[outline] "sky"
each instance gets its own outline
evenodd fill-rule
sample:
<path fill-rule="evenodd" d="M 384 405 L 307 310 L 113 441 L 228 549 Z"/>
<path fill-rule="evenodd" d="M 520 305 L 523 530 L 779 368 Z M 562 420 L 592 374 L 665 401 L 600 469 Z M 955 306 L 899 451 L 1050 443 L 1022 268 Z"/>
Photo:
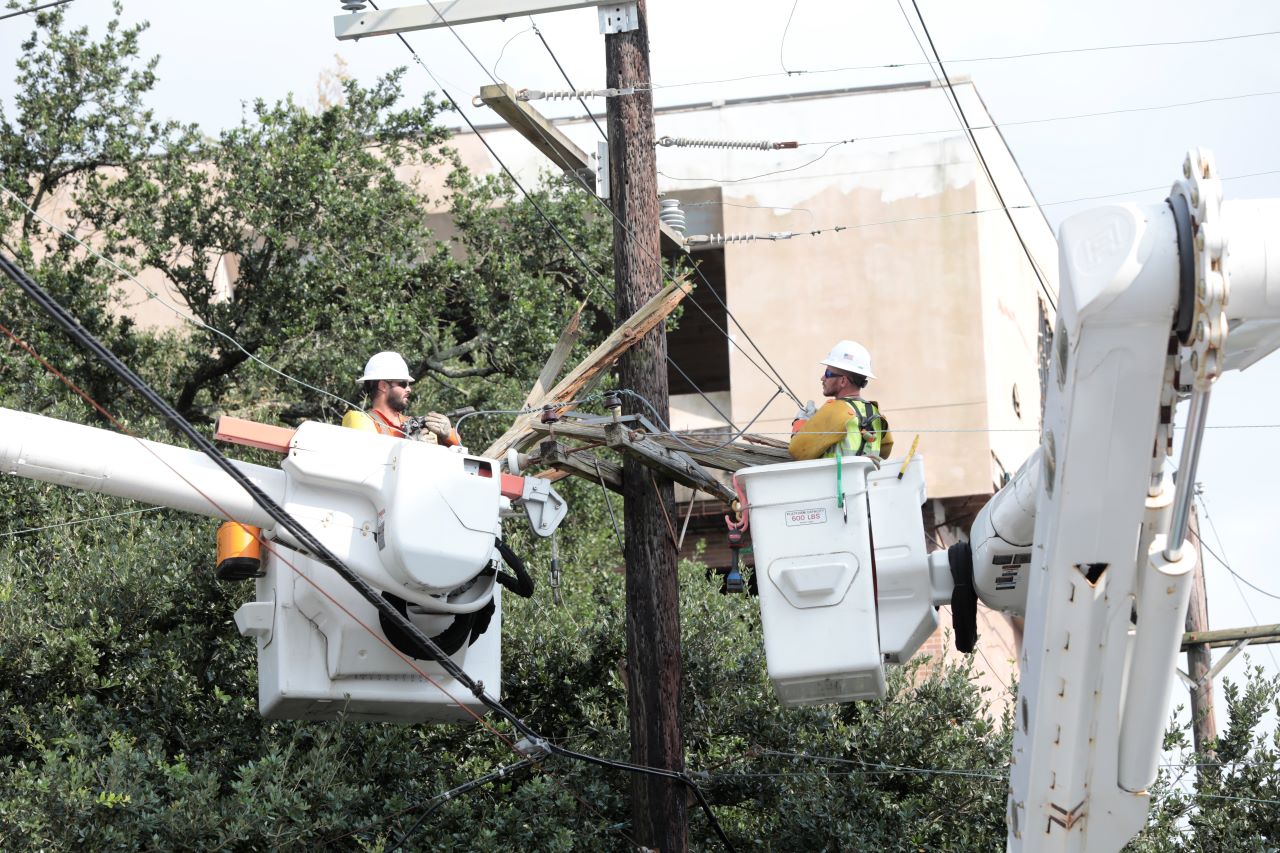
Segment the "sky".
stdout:
<path fill-rule="evenodd" d="M 1280 122 L 1280 6 L 1250 0 L 1136 2 L 1016 0 L 916 0 L 949 75 L 971 77 L 1052 225 L 1086 208 L 1116 200 L 1156 203 L 1165 197 L 1189 146 L 1204 146 L 1216 156 L 1227 198 L 1280 197 L 1280 157 L 1274 142 Z M 905 16 L 915 10 L 888 0 L 648 0 L 654 101 L 659 106 L 931 79 Z M 125 0 L 125 21 L 149 20 L 142 51 L 162 56 L 152 102 L 159 116 L 199 123 L 209 133 L 234 125 L 254 99 L 294 98 L 314 105 L 319 74 L 343 59 L 348 74 L 367 83 L 412 59 L 393 37 L 337 43 L 331 18 L 341 12 L 339 0 L 223 0 L 217 3 Z M 1229 374 L 1215 388 L 1198 476 L 1209 518 L 1205 540 L 1254 590 L 1205 554 L 1211 628 L 1280 622 L 1280 575 L 1270 554 L 1280 462 L 1273 450 L 1280 433 L 1280 356 L 1272 356 L 1241 374 Z M 604 87 L 604 49 L 594 10 L 586 9 L 410 34 L 408 38 L 437 79 L 479 124 L 493 124 L 498 117 L 469 103 L 481 86 L 499 78 L 516 88 L 567 89 L 551 51 L 579 90 Z M 13 59 L 31 24 L 21 17 L 0 21 L 0 103 L 13 103 Z M 74 0 L 67 12 L 70 21 L 99 30 L 112 13 L 108 0 Z M 422 68 L 411 67 L 405 77 L 406 92 L 419 98 L 435 88 Z M 1249 658 L 1275 675 L 1280 646 L 1253 649 Z M 540 101 L 537 109 L 549 116 L 582 114 L 577 102 Z M 787 138 L 785 129 L 762 128 L 761 138 Z M 1115 195 L 1115 199 L 1058 204 L 1060 200 Z M 848 136 L 873 135 L 876 129 L 850 127 Z M 457 114 L 448 114 L 445 124 L 462 126 Z M 1224 670 L 1238 679 L 1241 661 Z M 1219 690 L 1219 725 L 1226 720 Z"/>

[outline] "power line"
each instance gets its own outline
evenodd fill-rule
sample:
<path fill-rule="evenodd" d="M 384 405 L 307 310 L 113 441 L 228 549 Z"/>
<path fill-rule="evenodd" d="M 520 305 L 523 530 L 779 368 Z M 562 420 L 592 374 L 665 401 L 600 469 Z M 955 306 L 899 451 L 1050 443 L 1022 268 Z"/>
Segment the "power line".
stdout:
<path fill-rule="evenodd" d="M 436 796 L 427 802 L 413 808 L 427 807 L 409 829 L 405 831 L 399 839 L 386 849 L 385 853 L 393 853 L 401 848 L 418 829 L 429 815 L 452 799 L 470 792 L 492 782 L 500 781 L 511 774 L 535 766 L 536 760 L 526 759 L 494 771 Z"/>
<path fill-rule="evenodd" d="M 1228 564 L 1226 560 L 1211 548 L 1202 538 L 1197 532 L 1190 531 L 1195 537 L 1200 546 L 1218 561 L 1234 578 L 1250 587 L 1257 592 L 1273 599 L 1280 600 L 1280 595 L 1265 590 L 1257 586 L 1238 573 Z M 1256 615 L 1253 620 L 1256 622 Z M 1206 514 L 1206 520 L 1208 520 L 1207 513 Z"/>
<path fill-rule="evenodd" d="M 0 14 L 0 20 L 4 20 L 22 15 L 29 14 L 48 8 L 60 6 L 72 2 L 72 0 L 53 0 L 53 2 L 49 2 L 39 5 L 2 14 Z"/>
<path fill-rule="evenodd" d="M 79 518 L 42 526 L 9 531 L 0 534 L 0 538 L 10 538 L 32 533 L 41 532 L 54 529 L 82 525 L 107 520 L 153 512 L 163 509 L 162 507 L 149 507 L 145 508 L 126 511 L 105 515 L 87 518 Z"/>
<path fill-rule="evenodd" d="M 1145 112 L 1161 111 L 1220 102 L 1225 102 L 1280 95 L 1280 90 L 1265 91 L 1212 97 L 1166 104 L 1122 108 L 1103 111 L 1009 121 L 969 126 L 969 131 L 1006 129 L 1016 127 Z M 865 135 L 845 140 L 819 141 L 803 141 L 797 143 L 799 147 L 822 145 L 833 145 L 930 135 L 955 134 L 956 128 L 943 128 L 938 129 Z M 733 183 L 750 180 L 756 180 L 773 175 L 797 170 L 795 167 L 764 173 L 751 178 L 733 179 L 722 179 L 694 176 L 676 176 L 660 172 L 666 179 L 682 181 L 702 181 L 720 183 Z M 898 168 L 926 168 L 922 166 Z"/>
<path fill-rule="evenodd" d="M 779 47 L 779 64 L 783 71 L 787 76 L 791 76 L 793 72 L 786 67 L 784 55 L 784 51 L 787 35 L 796 10 L 799 4 L 800 0 L 794 0 L 792 7 L 788 16 L 786 24 L 780 38 Z"/>
<path fill-rule="evenodd" d="M 1248 596 L 1240 589 L 1240 584 L 1243 580 L 1228 564 L 1225 559 L 1214 554 L 1232 577 L 1249 614 L 1251 619 L 1257 625 L 1259 621 L 1255 614 Z M 1210 514 L 1202 491 L 1195 491 L 1194 496 L 1198 501 L 1203 512 L 1206 520 L 1217 541 L 1220 550 L 1225 556 L 1225 549 L 1223 543 Z M 1274 666 L 1280 667 L 1273 649 L 1268 644 L 1267 651 L 1272 660 Z M 1188 486 L 1194 488 L 1194 484 L 1188 484 Z M 1249 586 L 1253 586 L 1250 582 Z"/>
<path fill-rule="evenodd" d="M 945 81 L 948 100 L 961 124 L 987 179 L 999 202 L 1051 308 L 1056 312 L 1056 300 L 1050 292 L 1043 272 L 1039 267 L 1028 246 L 1007 204 L 982 151 L 939 54 L 916 0 L 910 0 L 929 45 L 929 51 L 925 51 L 917 36 L 901 0 L 898 0 L 898 5 L 914 38 L 928 61 L 930 50 L 937 64 L 941 77 L 940 83 Z"/>
<path fill-rule="evenodd" d="M 1211 38 L 1079 47 L 1016 54 L 948 59 L 951 64 L 1015 60 L 1047 56 L 1120 50 L 1207 44 L 1280 35 L 1279 30 L 1248 33 Z M 717 79 L 660 84 L 651 84 L 653 89 L 675 88 L 730 83 L 785 76 L 816 75 L 861 71 L 897 69 L 929 65 L 929 62 L 914 61 L 908 62 L 853 66 L 806 70 L 786 70 L 782 72 L 769 72 Z"/>

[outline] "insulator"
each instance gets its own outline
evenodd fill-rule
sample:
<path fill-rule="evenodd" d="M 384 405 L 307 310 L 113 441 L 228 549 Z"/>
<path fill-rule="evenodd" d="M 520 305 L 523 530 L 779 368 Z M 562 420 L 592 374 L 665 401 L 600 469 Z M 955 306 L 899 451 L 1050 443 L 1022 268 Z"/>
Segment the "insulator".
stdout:
<path fill-rule="evenodd" d="M 771 150 L 787 147 L 795 147 L 796 143 L 776 143 L 765 141 L 751 142 L 743 141 L 703 140 L 665 136 L 656 141 L 658 145 L 666 147 L 737 149 L 742 150 Z"/>
<path fill-rule="evenodd" d="M 789 239 L 796 236 L 796 232 L 784 231 L 786 232 L 771 232 L 767 234 L 722 234 L 716 233 L 704 235 L 694 235 L 687 238 L 686 243 L 691 246 L 702 245 L 716 246 L 734 243 L 742 243 L 760 240 L 777 241 Z"/>
<path fill-rule="evenodd" d="M 686 229 L 686 220 L 684 212 L 681 208 L 679 200 L 670 198 L 660 200 L 660 220 L 672 230 L 683 235 Z"/>
<path fill-rule="evenodd" d="M 367 8 L 367 3 L 360 0 L 341 0 L 341 4 L 343 9 L 348 12 L 358 12 L 363 11 Z"/>
<path fill-rule="evenodd" d="M 548 91 L 529 89 L 521 89 L 516 94 L 516 99 L 522 101 L 545 100 L 567 100 L 585 98 L 612 97 L 635 94 L 635 87 L 625 87 L 621 88 L 611 88 L 596 90 L 560 90 Z"/>

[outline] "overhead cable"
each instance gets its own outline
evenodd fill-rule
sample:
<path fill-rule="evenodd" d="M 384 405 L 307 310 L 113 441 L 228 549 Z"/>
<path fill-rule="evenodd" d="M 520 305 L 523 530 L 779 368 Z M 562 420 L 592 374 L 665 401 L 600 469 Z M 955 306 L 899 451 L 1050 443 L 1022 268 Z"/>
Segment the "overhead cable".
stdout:
<path fill-rule="evenodd" d="M 0 20 L 4 20 L 22 15 L 33 13 L 45 9 L 60 6 L 72 2 L 72 0 L 53 0 L 53 2 L 47 2 L 36 6 L 0 14 Z"/>
<path fill-rule="evenodd" d="M 158 511 L 163 507 L 148 507 L 104 515 L 86 518 L 78 518 L 41 526 L 8 531 L 0 534 L 0 538 L 10 538 L 22 535 L 55 529 L 75 526 Z"/>
<path fill-rule="evenodd" d="M 949 102 L 955 112 L 994 193 L 1007 218 L 1014 233 L 1050 307 L 1056 312 L 1056 299 L 1049 289 L 1045 274 L 1040 268 L 1008 206 L 989 166 L 957 95 L 916 0 L 910 0 L 929 45 L 929 51 L 925 51 L 917 36 L 901 0 L 897 2 L 913 36 L 928 60 L 930 51 L 941 75 L 940 83 L 945 81 L 946 91 L 949 96 Z"/>
<path fill-rule="evenodd" d="M 1207 44 L 1280 35 L 1280 30 L 1238 34 L 1211 38 L 1079 47 L 1003 55 L 947 59 L 948 63 L 975 63 L 997 61 L 1018 60 L 1038 57 L 1119 50 Z M 785 70 L 781 72 L 765 72 L 734 77 L 660 84 L 651 84 L 651 89 L 679 88 L 739 82 L 767 78 L 830 74 L 856 71 L 885 70 L 924 66 L 930 63 L 922 61 L 903 62 L 803 70 Z"/>

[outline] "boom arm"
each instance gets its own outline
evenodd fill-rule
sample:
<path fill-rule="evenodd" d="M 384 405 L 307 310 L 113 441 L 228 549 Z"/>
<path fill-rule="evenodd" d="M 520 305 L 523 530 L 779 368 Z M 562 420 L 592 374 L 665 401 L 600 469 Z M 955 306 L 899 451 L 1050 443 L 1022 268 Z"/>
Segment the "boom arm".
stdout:
<path fill-rule="evenodd" d="M 973 529 L 974 572 L 980 596 L 994 608 L 1026 614 L 1008 809 L 1009 850 L 1117 851 L 1144 826 L 1169 702 L 1196 552 L 1182 547 L 1210 386 L 1221 369 L 1247 366 L 1280 345 L 1280 201 L 1222 203 L 1209 155 L 1193 151 L 1167 205 L 1115 205 L 1072 217 L 1060 229 L 1061 293 L 1040 450 L 980 515 Z M 1189 386 L 1192 402 L 1176 493 L 1165 475 L 1174 401 Z M 1007 558 L 1011 552 L 1030 555 L 1020 563 Z"/>

